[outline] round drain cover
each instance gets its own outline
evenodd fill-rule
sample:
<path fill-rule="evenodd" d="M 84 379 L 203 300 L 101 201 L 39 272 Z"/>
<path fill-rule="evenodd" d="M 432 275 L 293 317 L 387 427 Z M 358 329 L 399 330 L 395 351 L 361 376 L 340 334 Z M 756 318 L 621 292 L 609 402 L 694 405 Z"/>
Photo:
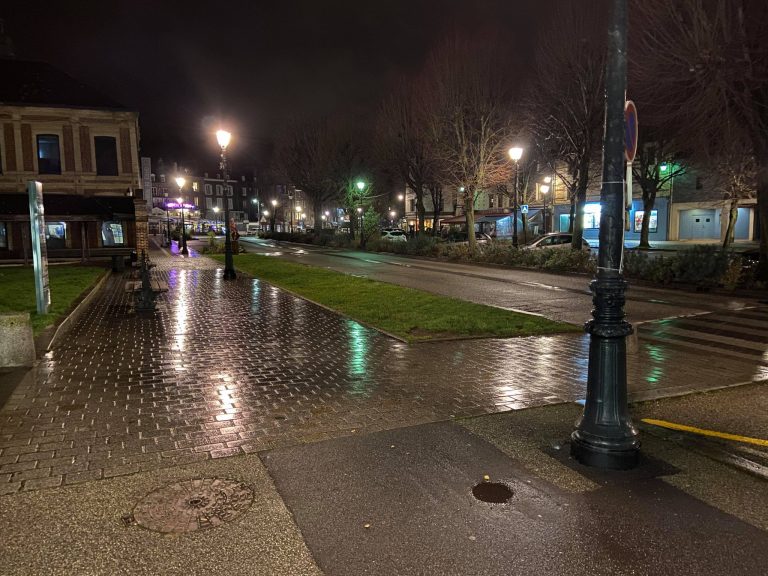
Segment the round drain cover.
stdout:
<path fill-rule="evenodd" d="M 246 484 L 234 480 L 214 478 L 205 478 L 178 482 L 159 488 L 142 499 L 134 508 L 133 515 L 135 522 L 139 525 L 150 530 L 165 533 L 184 533 L 213 528 L 235 519 L 249 508 L 253 501 L 253 492 Z"/>
<path fill-rule="evenodd" d="M 481 482 L 473 487 L 472 492 L 475 498 L 484 502 L 493 503 L 505 503 L 511 499 L 513 495 L 512 491 L 506 484 L 491 482 Z"/>

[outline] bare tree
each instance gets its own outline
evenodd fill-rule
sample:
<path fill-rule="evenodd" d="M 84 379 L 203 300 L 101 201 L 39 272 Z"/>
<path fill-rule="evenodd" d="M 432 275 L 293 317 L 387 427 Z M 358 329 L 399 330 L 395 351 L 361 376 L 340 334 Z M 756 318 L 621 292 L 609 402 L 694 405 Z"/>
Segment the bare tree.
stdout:
<path fill-rule="evenodd" d="M 560 15 L 554 26 L 539 37 L 537 58 L 538 76 L 532 84 L 526 101 L 527 121 L 536 146 L 549 167 L 564 184 L 571 200 L 571 225 L 574 249 L 581 249 L 583 234 L 583 221 L 584 207 L 593 164 L 597 159 L 601 145 L 600 133 L 604 111 L 604 74 L 606 53 L 604 32 L 606 27 L 599 15 L 609 13 L 604 7 L 605 2 L 591 0 L 587 2 L 561 2 Z"/>
<path fill-rule="evenodd" d="M 412 190 L 415 197 L 419 232 L 425 229 L 425 209 L 424 196 L 427 188 L 435 200 L 435 193 L 442 189 L 439 185 L 438 166 L 439 162 L 434 149 L 434 142 L 429 130 L 428 114 L 424 100 L 424 92 L 417 82 L 404 80 L 383 104 L 379 114 L 377 129 L 377 152 L 384 165 Z"/>
<path fill-rule="evenodd" d="M 333 180 L 333 171 L 339 155 L 345 144 L 341 136 L 332 129 L 327 119 L 314 120 L 298 119 L 288 124 L 278 144 L 275 159 L 275 171 L 287 182 L 302 190 L 311 204 L 316 227 L 321 220 L 321 214 L 324 207 L 331 203 L 335 203 L 342 197 L 339 188 Z"/>
<path fill-rule="evenodd" d="M 475 218 L 474 205 L 479 193 L 509 179 L 510 163 L 506 155 L 512 132 L 512 125 L 509 111 L 511 98 L 507 74 L 499 72 L 510 68 L 502 60 L 499 44 L 486 37 L 483 43 L 473 43 L 455 38 L 444 43 L 429 59 L 426 78 L 431 113 L 431 132 L 438 158 L 442 162 L 449 185 L 464 189 L 463 197 L 470 250 L 477 248 L 474 233 Z"/>
<path fill-rule="evenodd" d="M 726 138 L 716 146 L 711 148 L 711 153 L 707 159 L 706 164 L 708 168 L 706 178 L 711 186 L 722 193 L 724 206 L 728 207 L 728 217 L 726 230 L 723 239 L 723 247 L 726 248 L 734 242 L 735 228 L 738 217 L 738 206 L 741 200 L 756 198 L 756 165 L 751 146 L 745 131 L 734 128 L 734 130 L 729 130 Z"/>
<path fill-rule="evenodd" d="M 687 170 L 687 163 L 683 160 L 679 147 L 673 140 L 665 139 L 658 131 L 650 130 L 644 128 L 641 135 L 636 156 L 632 168 L 633 180 L 639 184 L 642 192 L 643 212 L 639 248 L 644 249 L 650 248 L 649 240 L 650 220 L 658 192 L 675 178 L 684 174 Z"/>
<path fill-rule="evenodd" d="M 657 115 L 687 134 L 711 142 L 721 136 L 723 123 L 744 127 L 755 164 L 758 209 L 761 227 L 760 244 L 760 274 L 762 278 L 768 277 L 768 36 L 764 33 L 768 18 L 768 3 L 763 0 L 646 0 L 636 4 L 637 16 L 642 25 L 636 28 L 644 31 L 640 38 L 642 58 L 633 63 L 642 82 L 657 87 L 659 96 L 655 99 Z"/>

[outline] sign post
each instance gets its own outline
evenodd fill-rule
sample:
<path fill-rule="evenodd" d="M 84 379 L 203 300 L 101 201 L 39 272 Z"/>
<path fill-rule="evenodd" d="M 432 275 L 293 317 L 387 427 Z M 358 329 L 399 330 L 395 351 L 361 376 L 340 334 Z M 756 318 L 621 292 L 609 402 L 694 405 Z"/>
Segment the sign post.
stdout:
<path fill-rule="evenodd" d="M 27 186 L 29 203 L 31 237 L 36 294 L 37 310 L 38 314 L 47 314 L 51 302 L 48 273 L 47 250 L 45 235 L 45 228 L 42 183 L 35 181 L 29 181 Z"/>
<path fill-rule="evenodd" d="M 632 184 L 632 166 L 636 154 L 638 142 L 638 119 L 636 106 L 632 100 L 626 100 L 624 114 L 625 118 L 625 151 L 626 167 L 625 190 L 624 231 L 630 230 L 630 223 L 629 214 L 631 210 L 633 197 Z"/>

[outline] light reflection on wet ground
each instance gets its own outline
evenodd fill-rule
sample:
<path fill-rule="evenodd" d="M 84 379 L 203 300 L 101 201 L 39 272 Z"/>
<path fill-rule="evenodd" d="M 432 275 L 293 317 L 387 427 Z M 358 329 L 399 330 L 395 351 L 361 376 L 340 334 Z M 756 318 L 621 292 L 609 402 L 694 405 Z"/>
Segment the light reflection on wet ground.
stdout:
<path fill-rule="evenodd" d="M 36 438 L 57 452 L 69 453 L 83 471 L 131 471 L 253 451 L 279 445 L 566 401 L 582 399 L 586 380 L 588 337 L 576 335 L 438 342 L 409 346 L 259 281 L 240 276 L 236 282 L 224 282 L 219 264 L 204 258 L 165 257 L 155 251 L 156 275 L 166 277 L 170 288 L 153 317 L 144 318 L 134 315 L 120 278 L 115 278 L 63 342 L 39 366 L 34 380 L 17 391 L 0 414 L 0 436 L 9 442 Z M 765 364 L 734 357 L 722 357 L 716 362 L 696 360 L 696 352 L 641 339 L 637 353 L 628 355 L 629 391 L 639 393 L 706 387 L 766 376 Z"/>

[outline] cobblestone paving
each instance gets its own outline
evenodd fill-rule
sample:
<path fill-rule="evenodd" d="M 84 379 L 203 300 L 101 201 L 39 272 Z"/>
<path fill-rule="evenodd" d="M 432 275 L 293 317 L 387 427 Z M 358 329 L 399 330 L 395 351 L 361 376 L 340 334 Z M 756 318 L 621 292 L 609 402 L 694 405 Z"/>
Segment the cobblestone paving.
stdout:
<path fill-rule="evenodd" d="M 168 280 L 170 291 L 160 298 L 155 316 L 139 317 L 133 312 L 130 298 L 123 290 L 125 279 L 114 275 L 71 331 L 44 359 L 0 411 L 0 494 L 76 483 L 280 446 L 441 420 L 580 399 L 585 391 L 588 338 L 578 335 L 431 343 L 410 347 L 257 280 L 241 276 L 234 282 L 224 282 L 219 264 L 204 258 L 182 258 L 154 252 L 155 274 Z M 695 361 L 696 354 L 658 342 L 642 343 L 629 360 L 630 390 L 640 394 L 675 387 L 704 387 L 750 380 L 761 370 L 754 361 L 724 357 L 715 362 Z"/>

